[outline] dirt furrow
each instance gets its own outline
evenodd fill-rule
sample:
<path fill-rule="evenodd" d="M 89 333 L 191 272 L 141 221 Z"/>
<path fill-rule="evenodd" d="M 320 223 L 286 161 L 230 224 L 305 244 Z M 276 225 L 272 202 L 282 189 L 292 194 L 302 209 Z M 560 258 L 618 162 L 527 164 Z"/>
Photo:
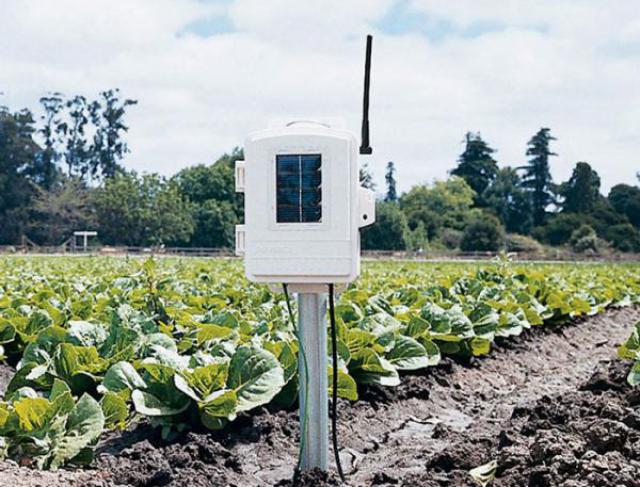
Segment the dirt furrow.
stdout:
<path fill-rule="evenodd" d="M 621 309 L 608 312 L 573 325 L 550 329 L 539 329 L 521 339 L 504 342 L 494 354 L 468 365 L 451 364 L 451 370 L 446 373 L 422 377 L 409 377 L 397 392 L 401 399 L 389 401 L 359 427 L 341 430 L 344 446 L 362 452 L 366 451 L 368 438 L 375 430 L 395 431 L 384 444 L 361 457 L 356 469 L 349 478 L 352 485 L 369 485 L 375 482 L 390 482 L 386 475 L 398 481 L 425 472 L 430 458 L 446 448 L 451 450 L 457 433 L 464 432 L 466 437 L 490 437 L 499 433 L 503 424 L 511 418 L 514 408 L 527 405 L 540 398 L 576 390 L 577 386 L 587 379 L 599 362 L 615 357 L 616 346 L 628 337 L 631 327 L 640 317 L 640 309 Z M 404 423 L 404 428 L 396 429 L 405 416 L 419 417 L 423 421 Z M 421 388 L 429 388 L 429 399 L 415 398 L 414 394 L 423 394 Z M 485 460 L 477 458 L 478 466 Z M 349 430 L 362 433 L 348 434 Z M 359 409 L 370 406 L 364 403 Z"/>

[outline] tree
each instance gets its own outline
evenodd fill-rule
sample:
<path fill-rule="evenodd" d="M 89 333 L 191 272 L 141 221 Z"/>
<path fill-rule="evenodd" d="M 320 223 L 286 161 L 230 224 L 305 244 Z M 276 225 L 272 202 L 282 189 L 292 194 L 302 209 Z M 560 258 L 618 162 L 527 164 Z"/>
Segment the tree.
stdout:
<path fill-rule="evenodd" d="M 197 165 L 178 172 L 174 178 L 184 196 L 193 203 L 201 203 L 209 199 L 232 202 L 239 215 L 243 214 L 243 207 L 242 202 L 235 190 L 235 181 L 234 168 L 236 160 L 242 160 L 244 156 L 242 150 L 235 147 L 230 154 L 225 153 L 210 165 Z"/>
<path fill-rule="evenodd" d="M 137 104 L 137 101 L 129 99 L 121 100 L 119 89 L 105 91 L 100 94 L 101 100 L 90 103 L 89 110 L 90 117 L 96 129 L 91 150 L 91 175 L 112 178 L 117 173 L 123 171 L 119 161 L 130 151 L 122 136 L 129 130 L 124 121 L 127 107 Z"/>
<path fill-rule="evenodd" d="M 572 232 L 569 242 L 573 251 L 579 253 L 583 253 L 587 251 L 598 252 L 597 243 L 597 236 L 595 231 L 589 224 L 583 224 Z"/>
<path fill-rule="evenodd" d="M 396 172 L 394 163 L 392 161 L 388 161 L 386 168 L 385 179 L 387 190 L 385 197 L 385 201 L 397 201 L 398 198 L 397 193 L 396 185 L 395 172 Z"/>
<path fill-rule="evenodd" d="M 458 160 L 459 164 L 450 174 L 463 178 L 467 183 L 476 193 L 476 204 L 483 206 L 484 202 L 482 197 L 484 192 L 489 186 L 495 178 L 498 172 L 498 167 L 496 162 L 491 155 L 497 151 L 492 148 L 484 141 L 479 133 L 468 132 L 465 136 L 465 148 Z"/>
<path fill-rule="evenodd" d="M 376 186 L 373 179 L 373 175 L 368 163 L 364 163 L 359 170 L 359 179 L 362 186 L 371 190 L 375 191 Z"/>
<path fill-rule="evenodd" d="M 598 199 L 588 215 L 589 223 L 596 231 L 598 235 L 606 238 L 607 229 L 615 225 L 624 224 L 629 222 L 628 218 L 623 214 L 616 211 L 607 199 L 601 195 L 599 195 Z"/>
<path fill-rule="evenodd" d="M 623 184 L 619 184 L 612 187 L 607 197 L 608 200 L 614 209 L 619 213 L 626 216 L 629 221 L 637 228 L 640 228 L 640 187 Z"/>
<path fill-rule="evenodd" d="M 364 229 L 362 233 L 362 245 L 363 249 L 374 250 L 406 250 L 410 246 L 411 235 L 405 215 L 400 209 L 397 204 L 390 202 L 376 202 L 376 222 L 372 225 Z"/>
<path fill-rule="evenodd" d="M 183 245 L 189 241 L 194 229 L 193 219 L 188 202 L 184 201 L 177 184 L 155 174 L 142 176 L 142 191 L 146 204 L 143 219 L 147 233 L 144 243 L 150 244 Z"/>
<path fill-rule="evenodd" d="M 462 230 L 473 215 L 472 208 L 474 201 L 475 193 L 462 178 L 454 176 L 445 181 L 436 181 L 431 188 L 423 185 L 414 187 L 400 198 L 400 205 L 406 216 L 411 230 L 415 230 L 419 224 L 423 225 L 430 239 L 434 238 L 442 228 L 450 228 Z"/>
<path fill-rule="evenodd" d="M 93 203 L 96 209 L 96 216 L 98 221 L 100 238 L 103 243 L 112 244 L 141 245 L 144 238 L 144 231 L 142 221 L 142 211 L 143 201 L 136 173 L 122 173 L 109 180 L 104 182 L 102 187 L 95 190 Z"/>
<path fill-rule="evenodd" d="M 586 162 L 578 162 L 573 171 L 571 178 L 560 186 L 560 194 L 564 197 L 563 208 L 564 211 L 586 214 L 592 211 L 600 197 L 600 178 L 596 171 Z"/>
<path fill-rule="evenodd" d="M 562 245 L 568 242 L 575 229 L 579 228 L 583 224 L 591 221 L 580 215 L 573 213 L 556 213 L 548 218 L 545 225 L 534 228 L 532 233 L 535 238 L 545 243 L 552 245 Z"/>
<path fill-rule="evenodd" d="M 99 228 L 100 239 L 105 243 L 111 244 L 142 245 L 156 245 L 161 244 L 174 245 L 187 243 L 193 232 L 193 220 L 189 203 L 183 199 L 178 186 L 174 181 L 169 181 L 155 174 L 145 175 L 138 177 L 135 173 L 121 172 L 106 180 L 101 188 L 95 189 L 94 202 Z"/>
<path fill-rule="evenodd" d="M 38 131 L 44 142 L 44 148 L 35 162 L 36 168 L 32 176 L 35 182 L 46 189 L 51 189 L 57 178 L 58 169 L 57 164 L 61 156 L 60 151 L 61 140 L 64 130 L 64 125 L 61 118 L 61 112 L 64 106 L 63 100 L 60 93 L 54 93 L 39 99 L 44 109 L 44 114 L 42 115 L 43 125 Z"/>
<path fill-rule="evenodd" d="M 522 168 L 525 172 L 522 181 L 522 187 L 527 189 L 530 193 L 533 224 L 537 226 L 543 224 L 546 216 L 546 210 L 549 205 L 554 202 L 553 193 L 554 188 L 550 171 L 549 158 L 558 155 L 550 150 L 550 142 L 556 140 L 551 134 L 549 128 L 542 128 L 529 140 L 526 155 L 530 157 L 528 165 Z"/>
<path fill-rule="evenodd" d="M 189 245 L 196 247 L 233 248 L 235 244 L 235 226 L 238 222 L 238 218 L 236 214 L 232 202 L 209 199 L 201 203 L 192 206 L 192 214 L 194 222 L 194 232 L 190 240 Z"/>
<path fill-rule="evenodd" d="M 636 227 L 629 223 L 620 224 L 614 225 L 606 229 L 605 237 L 613 246 L 616 249 L 623 252 L 640 252 L 640 233 Z"/>
<path fill-rule="evenodd" d="M 74 230 L 82 230 L 93 229 L 95 225 L 94 215 L 92 210 L 89 191 L 81 182 L 75 179 L 66 179 L 49 191 L 39 186 L 35 186 L 36 194 L 30 208 L 30 218 L 25 231 L 29 238 L 40 245 L 60 245 L 73 234 Z"/>
<path fill-rule="evenodd" d="M 30 111 L 24 110 L 12 114 L 7 108 L 0 106 L 0 243 L 5 244 L 17 243 L 23 230 L 28 214 L 28 206 L 33 195 L 33 187 L 28 178 L 32 174 L 35 178 L 40 176 L 36 164 L 42 151 L 33 138 L 36 131 L 34 119 Z"/>
<path fill-rule="evenodd" d="M 243 159 L 243 151 L 236 147 L 230 154 L 224 154 L 212 165 L 200 165 L 184 169 L 175 176 L 174 180 L 179 187 L 182 195 L 189 202 L 195 226 L 194 234 L 190 242 L 191 246 L 212 247 L 233 247 L 235 240 L 235 227 L 243 214 L 243 204 L 241 196 L 235 192 L 234 175 L 234 169 L 235 161 Z"/>
<path fill-rule="evenodd" d="M 64 126 L 64 133 L 66 140 L 64 157 L 67 167 L 67 176 L 77 175 L 82 179 L 91 172 L 91 150 L 87 138 L 86 127 L 89 122 L 89 109 L 87 103 L 86 98 L 82 96 L 76 96 L 65 103 L 65 107 L 68 112 L 69 121 Z"/>
<path fill-rule="evenodd" d="M 521 179 L 516 170 L 510 167 L 505 167 L 498 170 L 496 177 L 489 187 L 485 190 L 483 197 L 486 207 L 498 217 L 508 232 L 524 234 L 528 234 L 531 228 L 531 212 L 529 195 L 521 186 L 522 184 Z"/>
<path fill-rule="evenodd" d="M 461 250 L 466 251 L 496 251 L 500 248 L 502 243 L 503 234 L 499 221 L 494 217 L 486 214 L 475 219 L 468 224 L 464 231 L 460 245 Z"/>

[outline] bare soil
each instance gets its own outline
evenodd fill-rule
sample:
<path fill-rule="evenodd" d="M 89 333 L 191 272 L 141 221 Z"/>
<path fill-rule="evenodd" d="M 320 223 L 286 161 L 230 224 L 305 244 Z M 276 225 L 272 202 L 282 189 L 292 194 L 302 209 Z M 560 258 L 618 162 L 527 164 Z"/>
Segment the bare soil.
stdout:
<path fill-rule="evenodd" d="M 405 377 L 398 388 L 367 388 L 360 391 L 361 399 L 352 404 L 341 400 L 338 419 L 342 461 L 349 485 L 450 486 L 475 486 L 467 471 L 495 459 L 499 462 L 495 486 L 640 486 L 640 393 L 626 385 L 625 377 L 629 364 L 615 358 L 615 348 L 627 337 L 640 315 L 638 308 L 615 310 L 570 325 L 537 328 L 519 338 L 499 342 L 490 356 L 464 363 L 446 357 L 440 365 Z M 265 408 L 241 417 L 222 433 L 189 432 L 171 442 L 163 442 L 156 431 L 143 424 L 131 431 L 110 435 L 100 444 L 92 469 L 36 472 L 9 462 L 0 462 L 0 485 L 16 486 L 194 486 L 310 486 L 341 485 L 335 473 L 308 472 L 293 479 L 298 447 L 298 413 Z"/>

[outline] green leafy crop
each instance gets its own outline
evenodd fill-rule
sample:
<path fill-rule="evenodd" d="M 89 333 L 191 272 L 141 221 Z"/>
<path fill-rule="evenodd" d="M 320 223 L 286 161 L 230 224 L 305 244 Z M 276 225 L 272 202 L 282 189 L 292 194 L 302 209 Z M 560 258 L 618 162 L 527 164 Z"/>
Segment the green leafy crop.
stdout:
<path fill-rule="evenodd" d="M 0 407 L 0 455 L 30 462 L 41 468 L 56 468 L 65 463 L 89 462 L 91 449 L 104 429 L 121 429 L 143 418 L 162 429 L 164 437 L 198 424 L 216 431 L 239 416 L 261 406 L 294 408 L 298 395 L 298 342 L 290 323 L 284 296 L 244 280 L 240 261 L 205 259 L 31 258 L 0 258 L 0 358 L 17 367 Z M 481 356 L 490 353 L 494 340 L 519 335 L 529 328 L 545 324 L 561 325 L 578 316 L 595 314 L 611 306 L 627 306 L 640 301 L 640 265 L 519 265 L 503 262 L 482 264 L 436 264 L 376 262 L 365 264 L 363 275 L 340 295 L 336 306 L 338 363 L 329 366 L 338 368 L 338 396 L 356 401 L 359 386 L 398 386 L 404 374 L 438 364 L 443 355 Z M 640 382 L 639 327 L 620 351 L 621 356 L 636 360 L 629 382 Z"/>

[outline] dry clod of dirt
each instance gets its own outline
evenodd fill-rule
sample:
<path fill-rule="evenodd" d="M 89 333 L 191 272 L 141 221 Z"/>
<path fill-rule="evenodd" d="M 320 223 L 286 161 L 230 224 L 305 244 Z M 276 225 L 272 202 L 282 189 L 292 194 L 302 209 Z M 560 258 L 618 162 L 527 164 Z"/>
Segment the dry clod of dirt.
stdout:
<path fill-rule="evenodd" d="M 451 463 L 455 464 L 456 475 L 462 476 L 469 466 L 469 462 L 459 458 L 449 464 L 441 462 L 451 449 L 470 458 L 494 458 L 498 460 L 497 478 L 492 484 L 496 487 L 553 486 L 640 487 L 640 430 L 636 415 L 628 400 L 633 391 L 624 386 L 628 367 L 624 362 L 604 362 L 584 385 L 592 384 L 604 377 L 611 387 L 583 387 L 579 390 L 552 397 L 546 396 L 535 402 L 525 414 L 522 408 L 513 419 L 505 423 L 501 432 L 488 447 L 485 441 L 462 434 L 458 441 L 436 457 L 430 466 L 451 473 Z M 510 438 L 508 443 L 500 440 L 506 437 Z M 476 452 L 474 457 L 468 452 Z"/>

